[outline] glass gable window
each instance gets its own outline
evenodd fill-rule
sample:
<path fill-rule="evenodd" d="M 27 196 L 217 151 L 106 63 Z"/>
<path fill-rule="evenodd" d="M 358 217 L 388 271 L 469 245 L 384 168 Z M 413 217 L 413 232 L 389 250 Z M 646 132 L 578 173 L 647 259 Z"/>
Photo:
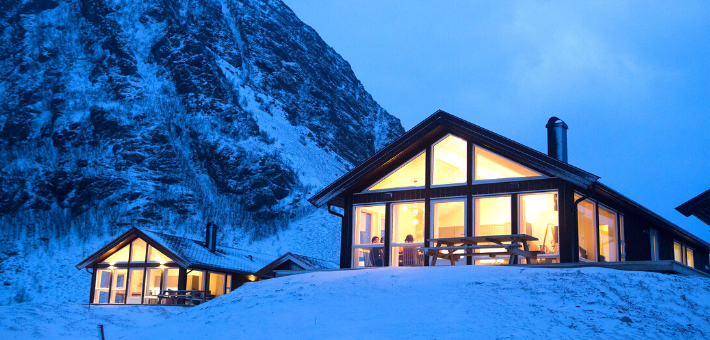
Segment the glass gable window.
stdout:
<path fill-rule="evenodd" d="M 433 154 L 432 185 L 440 185 L 462 183 L 466 183 L 467 179 L 467 142 L 464 140 L 449 134 L 448 136 L 433 145 Z"/>
<path fill-rule="evenodd" d="M 598 217 L 599 221 L 599 234 L 600 262 L 609 262 L 618 261 L 617 250 L 617 217 L 616 213 L 602 207 L 598 207 L 599 215 Z"/>
<path fill-rule="evenodd" d="M 425 184 L 426 153 L 423 152 L 384 178 L 368 189 L 369 191 L 399 188 L 418 187 L 423 187 Z"/>
<path fill-rule="evenodd" d="M 147 247 L 147 245 L 145 241 L 141 239 L 136 239 L 136 240 L 132 242 L 131 258 L 131 262 L 136 262 L 134 263 L 142 262 L 140 263 L 145 262 Z"/>
<path fill-rule="evenodd" d="M 508 178 L 533 177 L 543 176 L 542 175 L 519 164 L 480 147 L 475 147 L 475 156 L 474 160 L 475 166 L 475 180 L 488 180 Z"/>
<path fill-rule="evenodd" d="M 365 206 L 355 207 L 354 212 L 353 259 L 353 268 L 368 267 L 382 267 L 384 264 L 384 249 L 385 227 L 385 205 L 376 205 L 372 206 Z"/>
<path fill-rule="evenodd" d="M 540 255 L 559 254 L 558 234 L 559 224 L 559 216 L 556 193 L 540 193 L 534 194 L 520 195 L 520 232 L 534 237 L 539 240 L 530 242 L 530 251 L 540 251 Z M 540 258 L 537 262 L 554 261 L 551 259 L 545 260 Z"/>
<path fill-rule="evenodd" d="M 411 203 L 393 204 L 392 209 L 391 262 L 391 266 L 423 266 L 423 253 L 415 248 L 422 247 L 424 243 L 424 229 L 425 209 L 423 201 Z"/>
<path fill-rule="evenodd" d="M 454 201 L 433 202 L 433 221 L 431 234 L 433 238 L 447 238 L 466 237 L 466 232 L 465 222 L 466 220 L 466 200 L 456 200 Z M 451 262 L 442 260 L 436 262 L 436 266 L 450 266 Z M 461 257 L 455 265 L 466 265 L 466 257 Z M 463 253 L 463 250 L 458 250 L 454 253 Z"/>
<path fill-rule="evenodd" d="M 171 259 L 150 245 L 148 248 L 148 262 L 151 263 L 158 263 L 165 264 L 163 263 L 173 262 Z"/>
<path fill-rule="evenodd" d="M 579 254 L 579 258 L 581 262 L 589 261 L 596 262 L 597 247 L 596 246 L 596 221 L 595 214 L 596 208 L 595 203 L 588 200 L 580 202 L 577 206 L 578 232 L 579 247 L 578 245 Z M 581 196 L 575 195 L 575 201 L 582 197 Z"/>
<path fill-rule="evenodd" d="M 125 246 L 102 262 L 103 263 L 115 264 L 118 263 L 124 263 L 129 261 L 129 246 Z"/>

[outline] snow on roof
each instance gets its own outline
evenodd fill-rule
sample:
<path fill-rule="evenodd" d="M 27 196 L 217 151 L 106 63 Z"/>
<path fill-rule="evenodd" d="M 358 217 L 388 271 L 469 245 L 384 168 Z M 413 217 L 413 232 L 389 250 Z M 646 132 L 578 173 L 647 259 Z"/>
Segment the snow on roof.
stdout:
<path fill-rule="evenodd" d="M 191 239 L 147 230 L 139 229 L 144 233 L 170 251 L 181 257 L 193 265 L 225 269 L 252 273 L 256 272 L 276 259 L 275 256 L 229 247 L 217 245 L 215 253 L 211 252 L 204 246 L 204 242 Z"/>
<path fill-rule="evenodd" d="M 294 257 L 303 262 L 309 265 L 314 269 L 339 269 L 340 266 L 332 262 L 302 255 L 291 253 Z"/>

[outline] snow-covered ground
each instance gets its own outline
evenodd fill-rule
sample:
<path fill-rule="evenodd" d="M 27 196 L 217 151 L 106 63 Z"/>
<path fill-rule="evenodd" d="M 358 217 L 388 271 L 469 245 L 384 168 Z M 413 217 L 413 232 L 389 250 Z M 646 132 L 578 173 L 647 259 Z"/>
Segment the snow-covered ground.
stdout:
<path fill-rule="evenodd" d="M 49 337 L 63 338 L 95 336 L 95 324 L 104 322 L 110 339 L 221 339 L 246 338 L 289 339 L 356 339 L 379 338 L 402 339 L 511 339 L 515 338 L 570 339 L 622 338 L 633 339 L 710 339 L 710 279 L 703 278 L 640 272 L 626 272 L 597 268 L 575 269 L 555 269 L 506 267 L 462 266 L 454 267 L 397 268 L 310 273 L 247 284 L 232 293 L 195 308 L 115 307 L 102 308 L 59 304 L 48 305 L 22 304 L 0 307 L 0 338 Z"/>

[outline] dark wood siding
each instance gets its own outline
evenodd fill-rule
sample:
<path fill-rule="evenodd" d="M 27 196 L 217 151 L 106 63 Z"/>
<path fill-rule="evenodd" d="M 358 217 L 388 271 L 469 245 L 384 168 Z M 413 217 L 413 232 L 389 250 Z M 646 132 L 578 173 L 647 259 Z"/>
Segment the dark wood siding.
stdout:
<path fill-rule="evenodd" d="M 574 204 L 574 188 L 566 182 L 562 181 L 558 182 L 559 187 L 558 192 L 559 231 L 560 263 L 571 262 L 579 262 L 578 241 L 578 232 L 576 208 Z"/>

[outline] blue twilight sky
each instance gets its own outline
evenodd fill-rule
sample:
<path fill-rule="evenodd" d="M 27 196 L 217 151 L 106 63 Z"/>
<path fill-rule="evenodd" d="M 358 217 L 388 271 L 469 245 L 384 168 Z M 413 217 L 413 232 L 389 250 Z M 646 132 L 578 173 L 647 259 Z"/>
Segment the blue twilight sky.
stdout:
<path fill-rule="evenodd" d="M 409 129 L 435 111 L 441 109 L 538 150 L 546 153 L 546 120 L 557 115 L 568 123 L 569 163 L 602 177 L 600 181 L 710 242 L 709 227 L 693 217 L 687 218 L 674 210 L 676 206 L 710 188 L 710 1 L 558 2 L 503 2 L 455 1 L 285 0 L 296 14 L 349 62 L 357 76 L 379 104 L 401 120 L 405 129 Z"/>

